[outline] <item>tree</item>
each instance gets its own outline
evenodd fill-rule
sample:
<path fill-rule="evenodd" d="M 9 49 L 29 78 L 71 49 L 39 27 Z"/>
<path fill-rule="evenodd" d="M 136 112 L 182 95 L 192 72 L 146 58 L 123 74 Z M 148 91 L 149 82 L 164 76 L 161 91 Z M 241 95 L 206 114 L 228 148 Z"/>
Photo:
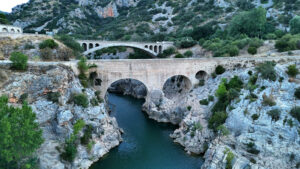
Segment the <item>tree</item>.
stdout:
<path fill-rule="evenodd" d="M 26 158 L 31 157 L 32 153 L 37 149 L 38 149 L 43 142 L 42 135 L 42 131 L 39 127 L 39 125 L 36 121 L 36 117 L 35 113 L 33 113 L 31 108 L 25 102 L 21 108 L 16 108 L 8 105 L 8 99 L 5 95 L 0 98 L 0 151 L 0 168 L 21 168 L 21 166 L 26 165 Z"/>
<path fill-rule="evenodd" d="M 296 34 L 300 33 L 300 16 L 295 16 L 292 20 L 291 18 L 289 25 L 290 23 L 290 30 L 292 34 Z"/>
<path fill-rule="evenodd" d="M 0 14 L 0 24 L 9 24 L 8 20 L 7 19 L 5 14 L 1 13 Z"/>
<path fill-rule="evenodd" d="M 27 66 L 28 56 L 20 52 L 15 52 L 11 53 L 10 61 L 12 61 L 12 68 L 16 69 L 17 70 L 26 70 L 27 68 Z"/>
<path fill-rule="evenodd" d="M 266 11 L 264 8 L 260 7 L 259 8 L 255 8 L 249 11 L 239 13 L 238 15 L 234 16 L 229 26 L 229 30 L 230 34 L 234 36 L 234 35 L 241 34 L 245 34 L 251 37 L 258 37 L 262 36 L 264 31 L 265 25 L 267 22 L 266 15 Z"/>

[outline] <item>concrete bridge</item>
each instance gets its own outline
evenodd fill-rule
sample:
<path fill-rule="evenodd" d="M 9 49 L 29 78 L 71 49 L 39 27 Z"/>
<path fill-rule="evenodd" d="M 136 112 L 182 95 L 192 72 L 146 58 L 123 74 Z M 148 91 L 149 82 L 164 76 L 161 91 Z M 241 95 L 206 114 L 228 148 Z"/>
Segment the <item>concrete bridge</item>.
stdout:
<path fill-rule="evenodd" d="M 154 42 L 156 43 L 150 42 L 135 42 L 115 41 L 106 41 L 88 40 L 78 40 L 77 42 L 83 47 L 84 51 L 83 55 L 88 55 L 98 50 L 99 50 L 110 47 L 120 47 L 118 46 L 131 47 L 141 49 L 149 53 L 154 56 L 156 56 L 164 50 L 170 47 L 173 47 L 173 42 Z"/>
<path fill-rule="evenodd" d="M 134 79 L 143 83 L 146 87 L 148 92 L 155 90 L 162 90 L 165 84 L 169 78 L 179 75 L 183 77 L 187 85 L 185 86 L 188 92 L 193 86 L 198 84 L 200 79 L 204 79 L 210 76 L 214 72 L 217 65 L 221 65 L 228 69 L 232 69 L 240 67 L 251 67 L 266 61 L 285 62 L 291 61 L 300 62 L 300 56 L 291 56 L 287 57 L 261 57 L 239 58 L 205 58 L 201 59 L 197 58 L 179 59 L 149 59 L 145 60 L 141 59 L 135 60 L 91 60 L 87 63 L 97 65 L 97 68 L 93 68 L 89 70 L 89 74 L 94 74 L 96 78 L 95 81 L 96 88 L 101 91 L 102 96 L 105 95 L 108 88 L 113 83 L 122 79 Z M 77 66 L 75 63 L 72 67 L 74 71 L 78 73 Z"/>

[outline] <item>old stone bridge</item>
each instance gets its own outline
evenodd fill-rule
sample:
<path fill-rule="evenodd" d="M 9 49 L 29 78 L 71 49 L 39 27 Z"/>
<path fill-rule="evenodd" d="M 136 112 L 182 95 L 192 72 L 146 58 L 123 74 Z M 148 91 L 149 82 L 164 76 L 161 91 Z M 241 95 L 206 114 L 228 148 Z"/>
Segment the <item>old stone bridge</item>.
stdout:
<path fill-rule="evenodd" d="M 99 50 L 110 47 L 120 47 L 118 46 L 131 47 L 141 49 L 153 55 L 154 56 L 156 56 L 164 50 L 168 48 L 173 46 L 173 42 L 135 42 L 115 41 L 107 41 L 87 40 L 78 40 L 77 42 L 83 47 L 84 51 L 83 55 L 88 55 L 98 50 Z"/>
<path fill-rule="evenodd" d="M 92 72 L 96 77 L 95 82 L 96 86 L 101 92 L 103 97 L 104 96 L 109 86 L 116 81 L 124 79 L 134 79 L 143 83 L 146 87 L 148 92 L 155 90 L 162 90 L 167 80 L 172 77 L 180 75 L 180 76 L 184 77 L 187 91 L 191 90 L 191 87 L 199 83 L 200 79 L 206 78 L 214 72 L 217 65 L 223 65 L 226 69 L 230 69 L 240 67 L 247 67 L 254 66 L 259 63 L 266 61 L 284 62 L 291 61 L 300 62 L 300 56 L 290 56 L 288 57 L 265 57 L 221 58 L 205 58 L 201 59 L 197 58 L 179 59 L 163 59 L 131 60 L 91 60 L 87 63 L 97 65 L 97 68 L 93 68 L 89 70 L 90 75 Z M 76 73 L 78 73 L 76 62 L 66 62 Z"/>

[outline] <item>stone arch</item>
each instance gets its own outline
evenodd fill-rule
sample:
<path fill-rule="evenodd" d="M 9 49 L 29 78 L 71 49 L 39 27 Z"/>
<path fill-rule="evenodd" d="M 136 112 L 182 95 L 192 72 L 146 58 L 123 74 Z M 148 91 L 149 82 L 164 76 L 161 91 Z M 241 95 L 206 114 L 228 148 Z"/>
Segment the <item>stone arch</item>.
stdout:
<path fill-rule="evenodd" d="M 8 29 L 6 28 L 2 28 L 2 32 L 8 32 Z"/>
<path fill-rule="evenodd" d="M 181 97 L 179 96 L 184 95 L 186 94 L 190 91 L 192 87 L 192 83 L 190 79 L 187 77 L 183 75 L 174 75 L 166 80 L 163 86 L 163 92 L 167 98 L 171 99 L 177 97 Z"/>
<path fill-rule="evenodd" d="M 202 70 L 201 70 L 197 72 L 195 76 L 196 79 L 201 80 L 205 80 L 206 79 L 208 74 L 206 74 L 208 73 Z"/>
<path fill-rule="evenodd" d="M 148 45 L 145 45 L 145 48 L 148 48 Z"/>
<path fill-rule="evenodd" d="M 95 47 L 99 47 L 100 46 L 97 42 L 95 45 Z"/>
<path fill-rule="evenodd" d="M 87 52 L 87 44 L 85 43 L 83 43 L 82 46 L 85 52 L 86 50 Z"/>
<path fill-rule="evenodd" d="M 14 31 L 13 27 L 10 31 L 10 32 L 15 33 L 15 29 Z"/>
<path fill-rule="evenodd" d="M 146 98 L 146 97 L 148 93 L 148 89 L 146 85 L 146 84 L 139 80 L 131 78 L 123 78 L 114 81 L 111 83 L 109 85 L 106 91 L 105 90 L 107 96 L 108 93 L 116 93 L 126 95 L 130 95 L 137 98 Z"/>
<path fill-rule="evenodd" d="M 157 53 L 157 46 L 155 44 L 154 48 L 154 52 Z"/>
<path fill-rule="evenodd" d="M 149 47 L 150 50 L 153 50 L 153 46 L 151 44 Z"/>
<path fill-rule="evenodd" d="M 17 32 L 20 33 L 21 33 L 20 29 L 17 29 Z"/>
<path fill-rule="evenodd" d="M 89 78 L 91 81 L 93 86 L 101 86 L 102 85 L 102 81 L 99 77 L 97 72 L 93 71 L 95 72 L 90 72 L 89 77 Z"/>
<path fill-rule="evenodd" d="M 162 47 L 163 46 L 159 45 L 159 53 L 162 53 Z"/>
<path fill-rule="evenodd" d="M 93 43 L 89 43 L 89 49 L 95 48 L 92 46 L 94 46 Z"/>

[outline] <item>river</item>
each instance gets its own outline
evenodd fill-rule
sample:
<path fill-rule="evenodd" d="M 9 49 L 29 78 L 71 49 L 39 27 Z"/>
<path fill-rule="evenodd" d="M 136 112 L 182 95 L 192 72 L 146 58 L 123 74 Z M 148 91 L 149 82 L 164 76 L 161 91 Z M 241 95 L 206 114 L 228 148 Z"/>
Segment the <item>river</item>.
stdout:
<path fill-rule="evenodd" d="M 201 168 L 203 161 L 202 157 L 198 156 L 190 156 L 185 152 L 183 147 L 173 142 L 173 140 L 168 136 L 175 130 L 176 126 L 159 123 L 146 117 L 148 116 L 141 110 L 144 100 L 122 95 L 109 94 L 108 99 L 108 104 L 111 110 L 111 116 L 114 116 L 117 120 L 119 126 L 124 130 L 124 134 L 122 135 L 123 141 L 119 146 L 113 149 L 106 155 L 93 165 L 92 165 L 90 169 L 197 169 Z"/>

